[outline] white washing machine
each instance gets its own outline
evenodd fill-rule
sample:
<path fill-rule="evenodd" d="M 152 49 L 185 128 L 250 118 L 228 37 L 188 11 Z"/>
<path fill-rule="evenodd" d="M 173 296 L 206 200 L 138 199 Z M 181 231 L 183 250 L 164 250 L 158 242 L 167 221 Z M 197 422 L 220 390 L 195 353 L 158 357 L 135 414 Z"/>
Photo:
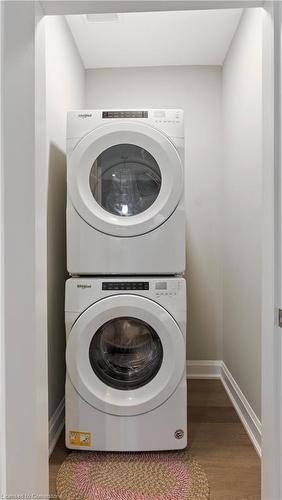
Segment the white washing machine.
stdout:
<path fill-rule="evenodd" d="M 69 273 L 78 275 L 101 274 L 178 274 L 185 270 L 185 222 L 183 192 L 184 182 L 183 162 L 184 158 L 184 141 L 183 110 L 142 110 L 105 111 L 101 110 L 74 111 L 68 112 L 67 129 L 67 265 Z"/>
<path fill-rule="evenodd" d="M 183 278 L 90 278 L 70 278 L 66 284 L 66 333 L 67 337 L 66 360 L 67 367 L 66 384 L 66 447 L 73 449 L 115 451 L 165 450 L 185 448 L 187 444 L 186 359 L 186 284 Z"/>

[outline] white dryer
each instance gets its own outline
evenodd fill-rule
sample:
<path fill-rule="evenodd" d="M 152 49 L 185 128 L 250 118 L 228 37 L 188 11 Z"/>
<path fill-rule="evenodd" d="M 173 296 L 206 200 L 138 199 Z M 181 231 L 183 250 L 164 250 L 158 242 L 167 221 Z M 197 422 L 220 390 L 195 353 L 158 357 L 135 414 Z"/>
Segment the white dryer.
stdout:
<path fill-rule="evenodd" d="M 102 111 L 102 110 L 72 111 L 68 113 L 67 128 L 67 265 L 69 273 L 81 275 L 86 274 L 178 274 L 185 270 L 185 223 L 183 194 L 184 180 L 183 162 L 184 158 L 184 134 L 182 110 L 149 110 Z"/>
<path fill-rule="evenodd" d="M 67 337 L 66 360 L 67 369 L 66 380 L 66 447 L 73 449 L 116 451 L 167 450 L 184 448 L 187 444 L 186 357 L 186 286 L 184 278 L 88 278 L 70 278 L 66 284 L 66 333 Z"/>

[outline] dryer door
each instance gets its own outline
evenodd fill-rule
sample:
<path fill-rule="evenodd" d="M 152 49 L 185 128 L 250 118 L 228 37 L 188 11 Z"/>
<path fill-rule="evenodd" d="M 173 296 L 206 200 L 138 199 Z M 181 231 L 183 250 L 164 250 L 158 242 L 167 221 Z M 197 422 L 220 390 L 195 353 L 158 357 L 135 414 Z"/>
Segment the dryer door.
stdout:
<path fill-rule="evenodd" d="M 90 133 L 81 140 L 70 155 L 68 163 L 68 190 L 73 206 L 81 217 L 94 228 L 104 233 L 124 237 L 136 236 L 151 231 L 160 225 L 172 214 L 180 200 L 183 187 L 183 176 L 181 159 L 175 147 L 167 136 L 152 127 L 139 123 L 112 123 L 100 127 Z"/>
<path fill-rule="evenodd" d="M 185 343 L 181 330 L 170 314 L 161 306 L 150 300 L 139 296 L 126 294 L 109 297 L 101 300 L 88 308 L 78 319 L 71 330 L 67 345 L 66 356 L 67 370 L 73 385 L 82 398 L 97 409 L 113 415 L 136 415 L 150 411 L 165 402 L 175 390 L 181 379 L 185 366 Z"/>

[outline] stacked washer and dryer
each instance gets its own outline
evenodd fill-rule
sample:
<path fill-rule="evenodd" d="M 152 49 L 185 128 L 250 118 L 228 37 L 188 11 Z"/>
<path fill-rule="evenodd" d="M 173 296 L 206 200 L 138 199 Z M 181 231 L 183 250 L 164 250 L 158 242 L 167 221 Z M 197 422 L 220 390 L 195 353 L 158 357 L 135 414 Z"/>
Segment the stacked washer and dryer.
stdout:
<path fill-rule="evenodd" d="M 183 112 L 179 110 L 149 110 L 88 110 L 69 112 L 67 126 L 67 266 L 71 277 L 66 284 L 65 314 L 67 343 L 66 348 L 66 446 L 72 449 L 115 451 L 132 451 L 181 449 L 187 446 L 186 355 L 186 284 L 182 275 L 185 265 L 184 162 L 184 139 Z"/>

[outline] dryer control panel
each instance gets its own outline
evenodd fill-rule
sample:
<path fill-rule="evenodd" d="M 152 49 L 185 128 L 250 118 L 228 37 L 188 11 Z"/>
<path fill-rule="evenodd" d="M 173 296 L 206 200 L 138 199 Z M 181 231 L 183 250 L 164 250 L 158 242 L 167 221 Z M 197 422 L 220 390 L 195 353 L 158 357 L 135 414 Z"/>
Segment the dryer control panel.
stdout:
<path fill-rule="evenodd" d="M 169 136 L 173 140 L 177 138 L 180 140 L 184 140 L 184 112 L 180 109 L 133 109 L 106 109 L 98 110 L 86 109 L 69 111 L 67 115 L 67 150 L 69 155 L 82 138 L 99 127 L 115 123 L 126 123 L 130 124 L 137 122 L 153 127 Z"/>
<path fill-rule="evenodd" d="M 126 118 L 148 118 L 148 111 L 134 110 L 136 111 L 128 110 L 123 110 L 125 111 L 119 110 L 114 110 L 112 111 L 103 111 L 102 114 L 102 118 L 106 119 L 107 118 L 121 118 L 119 119 Z"/>

